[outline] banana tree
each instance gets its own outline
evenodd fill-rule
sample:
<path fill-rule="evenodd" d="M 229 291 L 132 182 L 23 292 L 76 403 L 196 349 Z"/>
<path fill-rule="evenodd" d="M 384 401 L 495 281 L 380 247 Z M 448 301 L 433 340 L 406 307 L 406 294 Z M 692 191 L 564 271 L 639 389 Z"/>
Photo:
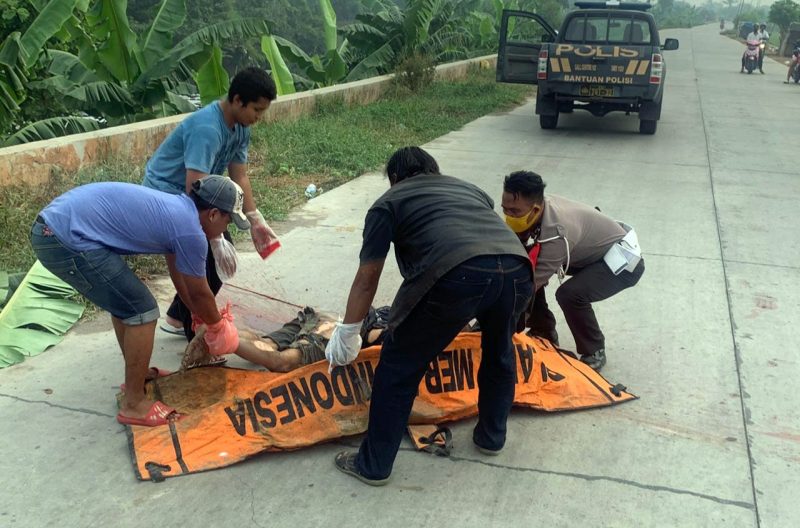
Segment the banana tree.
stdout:
<path fill-rule="evenodd" d="M 29 81 L 28 73 L 38 60 L 46 42 L 58 33 L 65 22 L 71 17 L 80 0 L 52 0 L 48 2 L 33 0 L 30 5 L 38 14 L 24 32 L 14 32 L 7 36 L 0 45 L 0 120 L 12 120 L 15 113 L 20 110 L 19 104 L 26 99 L 26 87 Z"/>
<path fill-rule="evenodd" d="M 323 56 L 309 55 L 298 46 L 287 39 L 277 36 L 268 36 L 262 37 L 262 49 L 270 64 L 276 83 L 281 89 L 282 93 L 293 93 L 294 77 L 303 85 L 309 88 L 328 86 L 338 83 L 345 79 L 348 73 L 347 66 L 343 57 L 346 52 L 348 45 L 346 39 L 340 46 L 338 42 L 336 14 L 329 0 L 319 0 L 320 7 L 323 14 L 323 29 L 326 52 Z M 293 77 L 288 69 L 284 60 L 288 60 L 298 68 L 301 74 Z"/>
<path fill-rule="evenodd" d="M 518 0 L 491 0 L 493 13 L 472 9 L 468 10 L 466 16 L 468 31 L 470 38 L 469 49 L 475 54 L 482 54 L 496 51 L 499 43 L 499 32 L 502 19 L 502 13 L 504 9 L 512 9 L 516 10 L 520 9 Z M 516 19 L 512 18 L 509 21 L 509 32 L 513 32 L 513 29 Z"/>
<path fill-rule="evenodd" d="M 382 7 L 377 12 L 357 14 L 355 22 L 342 28 L 341 32 L 350 44 L 347 59 L 350 69 L 348 80 L 356 79 L 389 72 L 406 58 L 415 55 L 425 55 L 437 62 L 466 56 L 468 36 L 466 26 L 462 17 L 458 16 L 457 9 L 462 4 L 456 0 L 410 0 L 405 9 L 400 9 L 395 3 L 379 0 L 375 3 Z"/>
<path fill-rule="evenodd" d="M 195 82 L 203 100 L 209 101 L 220 94 L 222 84 L 227 82 L 227 76 L 222 68 L 219 44 L 224 41 L 249 38 L 269 33 L 266 20 L 230 20 L 209 25 L 173 45 L 173 32 L 182 25 L 186 16 L 186 0 L 162 0 L 151 23 L 144 33 L 137 37 L 130 28 L 126 12 L 128 0 L 94 0 L 83 20 L 75 17 L 68 21 L 66 30 L 78 49 L 77 54 L 48 49 L 50 59 L 48 66 L 50 77 L 41 82 L 39 86 L 51 89 L 62 95 L 78 109 L 105 119 L 112 124 L 193 111 L 194 107 L 184 96 L 194 91 Z"/>

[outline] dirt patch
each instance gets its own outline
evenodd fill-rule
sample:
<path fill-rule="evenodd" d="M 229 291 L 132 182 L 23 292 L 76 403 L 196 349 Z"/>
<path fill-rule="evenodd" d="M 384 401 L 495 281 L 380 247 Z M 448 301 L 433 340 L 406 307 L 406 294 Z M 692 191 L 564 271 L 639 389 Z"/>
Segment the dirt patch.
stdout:
<path fill-rule="evenodd" d="M 228 369 L 211 367 L 204 367 L 189 370 L 183 373 L 176 373 L 147 383 L 147 391 L 151 398 L 162 398 L 164 402 L 186 413 L 198 412 L 222 401 L 226 394 L 227 376 Z"/>

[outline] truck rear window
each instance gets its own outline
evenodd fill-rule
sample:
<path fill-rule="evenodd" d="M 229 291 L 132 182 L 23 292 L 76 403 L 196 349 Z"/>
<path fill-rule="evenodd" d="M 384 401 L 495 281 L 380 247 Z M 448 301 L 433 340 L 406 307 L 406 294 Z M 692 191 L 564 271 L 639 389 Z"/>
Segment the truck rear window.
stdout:
<path fill-rule="evenodd" d="M 577 16 L 571 19 L 562 38 L 566 42 L 613 43 L 638 45 L 651 44 L 650 26 L 647 20 L 615 15 L 588 15 L 584 16 Z"/>

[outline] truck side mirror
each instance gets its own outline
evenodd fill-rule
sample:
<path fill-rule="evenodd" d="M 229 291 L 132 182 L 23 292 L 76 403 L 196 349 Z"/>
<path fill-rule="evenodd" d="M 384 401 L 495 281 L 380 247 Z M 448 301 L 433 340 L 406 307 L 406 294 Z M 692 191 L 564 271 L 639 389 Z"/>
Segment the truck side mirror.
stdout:
<path fill-rule="evenodd" d="M 543 43 L 551 43 L 555 41 L 555 40 L 554 36 L 548 33 L 547 33 L 543 35 L 542 34 L 541 41 Z"/>
<path fill-rule="evenodd" d="M 662 50 L 677 50 L 679 47 L 679 43 L 678 39 L 671 38 L 667 38 L 664 43 L 662 47 Z"/>

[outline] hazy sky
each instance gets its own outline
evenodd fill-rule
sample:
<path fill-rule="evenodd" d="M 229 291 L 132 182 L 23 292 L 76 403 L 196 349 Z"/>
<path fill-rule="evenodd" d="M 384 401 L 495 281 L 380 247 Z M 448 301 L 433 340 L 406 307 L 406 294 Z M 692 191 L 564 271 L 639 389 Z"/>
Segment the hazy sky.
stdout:
<path fill-rule="evenodd" d="M 762 6 L 768 6 L 772 4 L 775 0 L 746 0 L 746 3 L 757 7 Z M 682 0 L 694 5 L 699 6 L 703 5 L 707 3 L 705 0 Z M 717 0 L 713 3 L 724 4 L 721 0 Z M 655 0 L 650 3 L 657 3 Z M 737 8 L 740 2 L 737 2 Z"/>

